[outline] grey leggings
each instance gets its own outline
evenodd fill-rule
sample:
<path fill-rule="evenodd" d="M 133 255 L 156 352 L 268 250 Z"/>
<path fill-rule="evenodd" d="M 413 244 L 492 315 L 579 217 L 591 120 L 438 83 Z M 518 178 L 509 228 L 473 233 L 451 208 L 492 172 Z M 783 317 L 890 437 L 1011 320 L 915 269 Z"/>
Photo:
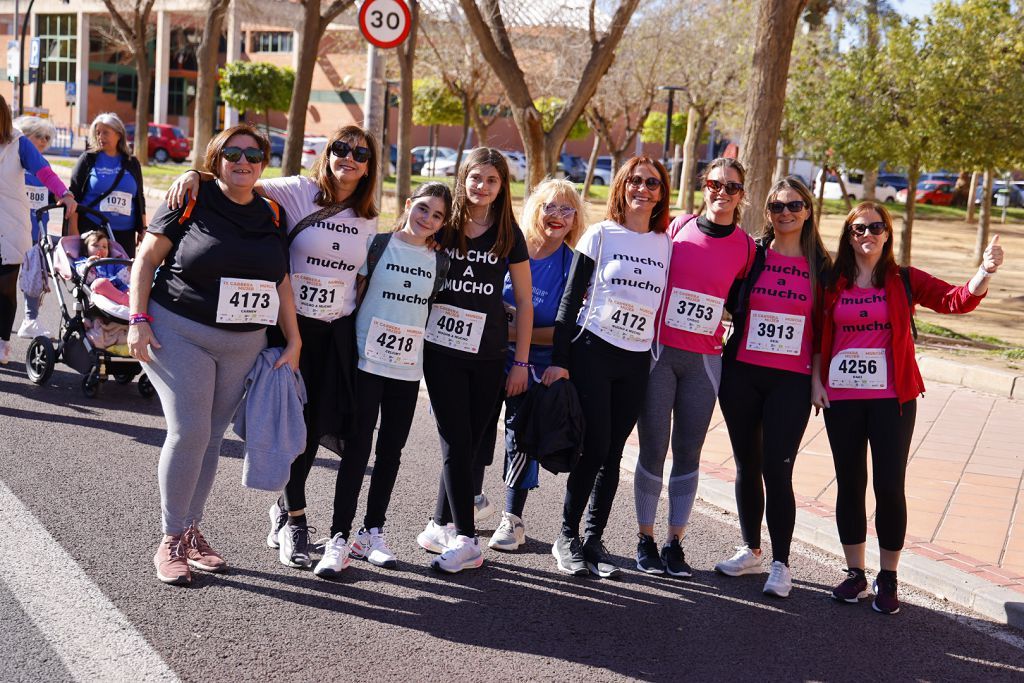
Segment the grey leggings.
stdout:
<path fill-rule="evenodd" d="M 722 361 L 720 356 L 691 352 L 665 346 L 662 350 L 650 376 L 645 399 L 638 422 L 639 456 L 634 483 L 637 520 L 640 526 L 654 525 L 662 487 L 664 465 L 671 437 L 673 458 L 669 482 L 669 526 L 686 526 L 695 501 L 698 479 L 700 455 L 714 410 L 721 375 Z"/>
<path fill-rule="evenodd" d="M 244 380 L 267 343 L 265 330 L 239 332 L 222 329 L 195 322 L 151 302 L 148 311 L 153 317 L 152 331 L 161 348 L 151 350 L 152 362 L 145 364 L 145 369 L 161 400 L 167 424 L 167 434 L 160 456 L 158 476 L 161 495 L 163 532 L 169 535 L 180 535 L 191 523 L 200 521 L 215 477 L 223 436 L 244 393 Z"/>

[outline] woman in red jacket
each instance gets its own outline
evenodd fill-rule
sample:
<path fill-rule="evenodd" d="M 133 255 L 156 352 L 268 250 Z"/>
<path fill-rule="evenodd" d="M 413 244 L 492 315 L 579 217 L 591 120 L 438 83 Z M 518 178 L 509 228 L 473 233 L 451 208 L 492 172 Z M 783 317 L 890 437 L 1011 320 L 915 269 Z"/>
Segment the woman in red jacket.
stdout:
<path fill-rule="evenodd" d="M 988 290 L 988 279 L 1004 261 L 996 236 L 986 249 L 981 267 L 966 285 L 954 286 L 915 268 L 898 269 L 893 256 L 893 227 L 889 213 L 882 205 L 864 201 L 848 213 L 838 245 L 831 286 L 825 292 L 821 347 L 821 374 L 813 380 L 812 404 L 826 409 L 825 422 L 836 470 L 838 493 L 836 507 L 837 526 L 848 565 L 848 578 L 831 591 L 834 599 L 854 603 L 870 594 L 864 571 L 866 528 L 865 493 L 867 481 L 866 452 L 870 443 L 876 508 L 875 525 L 879 543 L 881 569 L 874 583 L 873 609 L 889 615 L 899 611 L 896 571 L 906 531 L 905 473 L 916 416 L 916 397 L 925 390 L 915 357 L 911 328 L 911 305 L 920 304 L 940 313 L 965 313 L 975 309 Z"/>

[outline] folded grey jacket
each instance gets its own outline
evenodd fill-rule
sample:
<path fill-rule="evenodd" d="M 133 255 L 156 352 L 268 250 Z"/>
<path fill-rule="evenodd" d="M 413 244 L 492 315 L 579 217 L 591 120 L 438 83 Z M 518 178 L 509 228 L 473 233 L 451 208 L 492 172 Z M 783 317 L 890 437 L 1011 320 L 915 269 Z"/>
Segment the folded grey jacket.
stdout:
<path fill-rule="evenodd" d="M 245 395 L 235 415 L 234 432 L 246 442 L 242 476 L 242 482 L 245 487 L 278 492 L 282 490 L 289 479 L 291 463 L 305 449 L 307 433 L 303 416 L 303 407 L 307 400 L 306 390 L 300 372 L 291 370 L 286 364 L 274 371 L 274 366 L 284 349 L 280 348 L 268 348 L 262 352 L 245 380 Z"/>

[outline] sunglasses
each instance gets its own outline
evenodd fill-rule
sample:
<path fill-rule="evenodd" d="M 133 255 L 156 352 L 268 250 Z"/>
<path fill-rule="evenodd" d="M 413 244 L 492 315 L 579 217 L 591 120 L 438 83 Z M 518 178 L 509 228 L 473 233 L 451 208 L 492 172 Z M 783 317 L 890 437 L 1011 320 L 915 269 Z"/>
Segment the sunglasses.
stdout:
<path fill-rule="evenodd" d="M 783 211 L 788 209 L 790 213 L 796 213 L 806 208 L 807 204 L 802 200 L 796 200 L 788 202 L 775 201 L 769 202 L 767 206 L 770 213 L 775 214 L 781 214 Z"/>
<path fill-rule="evenodd" d="M 348 142 L 337 140 L 330 147 L 331 153 L 340 158 L 344 158 L 351 153 L 352 159 L 359 163 L 365 163 L 370 157 L 370 151 L 368 147 L 362 146 L 350 146 Z"/>
<path fill-rule="evenodd" d="M 863 236 L 868 232 L 876 236 L 880 235 L 886 232 L 886 227 L 885 223 L 880 221 L 868 224 L 856 223 L 850 225 L 851 232 L 859 236 Z"/>
<path fill-rule="evenodd" d="M 661 179 L 654 177 L 649 177 L 645 178 L 639 175 L 634 175 L 627 180 L 628 185 L 633 188 L 637 188 L 644 186 L 651 191 L 655 190 L 661 187 Z"/>
<path fill-rule="evenodd" d="M 241 148 L 236 146 L 228 146 L 221 149 L 221 155 L 227 162 L 236 163 L 244 156 L 247 162 L 255 164 L 263 162 L 264 158 L 264 153 L 262 149 L 254 147 Z"/>
<path fill-rule="evenodd" d="M 744 189 L 744 187 L 742 183 L 731 181 L 723 183 L 719 181 L 711 179 L 705 180 L 705 187 L 709 190 L 715 192 L 720 192 L 724 189 L 725 193 L 730 196 L 736 195 L 736 194 Z"/>
<path fill-rule="evenodd" d="M 576 210 L 575 208 L 570 206 L 558 205 L 551 203 L 543 204 L 543 211 L 546 216 L 555 216 L 563 218 L 567 218 L 575 214 Z"/>

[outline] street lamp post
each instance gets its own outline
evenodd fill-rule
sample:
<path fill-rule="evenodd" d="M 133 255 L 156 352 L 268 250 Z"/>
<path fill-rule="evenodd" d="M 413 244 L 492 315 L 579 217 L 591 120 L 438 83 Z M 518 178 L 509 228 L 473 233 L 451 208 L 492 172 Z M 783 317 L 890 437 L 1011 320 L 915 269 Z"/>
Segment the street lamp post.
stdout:
<path fill-rule="evenodd" d="M 671 142 L 672 121 L 675 91 L 684 91 L 686 87 L 665 85 L 666 86 L 659 86 L 658 90 L 668 91 L 665 137 L 663 148 L 663 162 L 667 169 Z"/>

